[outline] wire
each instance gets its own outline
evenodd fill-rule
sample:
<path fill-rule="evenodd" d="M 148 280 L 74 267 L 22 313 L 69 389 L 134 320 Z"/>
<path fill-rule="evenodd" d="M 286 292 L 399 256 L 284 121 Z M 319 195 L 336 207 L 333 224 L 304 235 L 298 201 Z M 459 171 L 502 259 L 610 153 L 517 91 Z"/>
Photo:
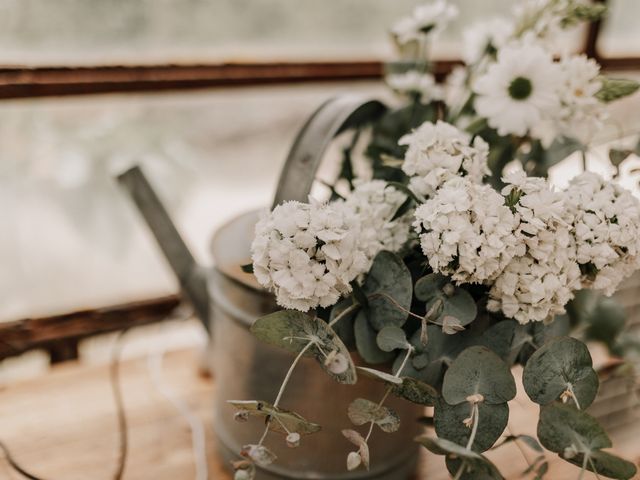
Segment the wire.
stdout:
<path fill-rule="evenodd" d="M 127 457 L 128 449 L 127 423 L 120 381 L 120 357 L 123 345 L 122 338 L 129 329 L 125 329 L 118 333 L 112 350 L 110 368 L 110 381 L 116 406 L 119 435 L 119 458 L 117 467 L 113 479 L 116 480 L 121 480 L 123 475 Z M 43 478 L 32 474 L 19 464 L 15 460 L 6 445 L 0 441 L 0 447 L 9 465 L 18 473 L 30 480 L 44 480 Z"/>
<path fill-rule="evenodd" d="M 177 397 L 164 380 L 163 371 L 163 364 L 164 350 L 149 356 L 147 362 L 152 382 L 161 395 L 174 406 L 179 413 L 184 417 L 189 425 L 191 432 L 192 441 L 196 474 L 196 480 L 208 480 L 208 468 L 206 452 L 206 440 L 204 428 L 202 421 L 193 414 L 186 402 Z"/>

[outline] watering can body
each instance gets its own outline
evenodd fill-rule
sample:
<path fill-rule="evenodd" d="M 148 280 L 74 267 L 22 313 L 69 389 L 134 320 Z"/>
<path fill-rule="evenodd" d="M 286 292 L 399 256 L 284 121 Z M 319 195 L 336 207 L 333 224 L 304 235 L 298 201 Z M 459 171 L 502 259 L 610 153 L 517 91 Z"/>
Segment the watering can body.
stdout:
<path fill-rule="evenodd" d="M 237 423 L 233 418 L 234 410 L 227 400 L 273 400 L 293 359 L 289 353 L 258 341 L 248 329 L 256 319 L 278 309 L 273 295 L 261 288 L 252 275 L 243 272 L 240 266 L 249 262 L 250 246 L 259 212 L 253 211 L 234 218 L 215 232 L 211 245 L 215 267 L 207 271 L 197 265 L 160 202 L 139 168 L 135 167 L 119 176 L 119 180 L 132 196 L 178 278 L 185 296 L 210 332 L 210 368 L 215 379 L 214 410 L 214 428 L 219 452 L 229 461 L 236 460 L 243 445 L 257 442 L 264 430 L 263 422 Z M 423 414 L 422 407 L 391 397 L 387 403 L 402 419 L 401 429 L 393 434 L 374 432 L 369 443 L 372 459 L 371 470 L 346 471 L 347 452 L 356 449 L 341 434 L 342 429 L 353 428 L 347 416 L 347 407 L 355 398 L 380 399 L 384 394 L 385 386 L 368 378 L 359 378 L 357 385 L 340 385 L 326 375 L 313 359 L 303 358 L 290 380 L 282 402 L 283 408 L 290 409 L 323 426 L 320 432 L 304 437 L 298 449 L 288 448 L 278 433 L 272 433 L 267 439 L 267 445 L 279 458 L 273 465 L 258 468 L 257 480 L 294 479 L 353 479 L 398 480 L 410 477 L 415 470 L 418 446 L 412 440 L 420 431 L 416 420 Z M 327 102 L 314 113 L 296 139 L 283 170 L 274 204 L 287 200 L 306 200 L 323 152 L 336 134 L 384 111 L 384 106 L 378 102 L 343 97 Z"/>

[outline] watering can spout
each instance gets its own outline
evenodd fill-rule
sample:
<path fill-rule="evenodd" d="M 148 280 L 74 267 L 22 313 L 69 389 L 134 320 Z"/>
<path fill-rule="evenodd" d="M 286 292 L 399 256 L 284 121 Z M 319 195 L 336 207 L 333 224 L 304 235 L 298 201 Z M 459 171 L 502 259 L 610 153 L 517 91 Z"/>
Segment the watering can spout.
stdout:
<path fill-rule="evenodd" d="M 117 176 L 119 183 L 128 193 L 145 220 L 171 267 L 178 279 L 183 294 L 192 305 L 196 314 L 202 321 L 208 330 L 209 326 L 210 307 L 205 269 L 198 265 L 163 205 L 139 166 L 134 166 Z"/>

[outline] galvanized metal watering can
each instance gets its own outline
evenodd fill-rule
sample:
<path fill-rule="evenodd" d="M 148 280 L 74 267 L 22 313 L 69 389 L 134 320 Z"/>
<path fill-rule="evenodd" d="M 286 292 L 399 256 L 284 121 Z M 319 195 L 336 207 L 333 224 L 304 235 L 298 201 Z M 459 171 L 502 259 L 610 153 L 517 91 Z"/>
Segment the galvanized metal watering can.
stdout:
<path fill-rule="evenodd" d="M 232 399 L 261 400 L 272 401 L 292 360 L 291 354 L 260 342 L 252 336 L 248 328 L 259 317 L 278 309 L 273 296 L 261 288 L 250 274 L 243 273 L 240 266 L 247 263 L 258 212 L 251 212 L 235 218 L 216 232 L 211 245 L 215 268 L 209 271 L 198 266 L 140 169 L 136 166 L 119 176 L 119 181 L 131 195 L 177 276 L 184 294 L 211 334 L 211 369 L 216 381 L 213 426 L 221 454 L 228 460 L 236 460 L 243 444 L 256 443 L 265 427 L 260 421 L 239 424 L 233 420 L 234 409 L 226 401 Z M 289 449 L 281 438 L 267 440 L 269 448 L 278 456 L 277 462 L 265 468 L 258 467 L 257 479 L 356 479 L 397 480 L 408 478 L 416 468 L 417 446 L 412 439 L 420 431 L 416 420 L 422 413 L 421 407 L 399 399 L 390 399 L 388 403 L 403 418 L 399 432 L 374 434 L 369 443 L 372 460 L 371 471 L 346 472 L 346 455 L 353 448 L 341 434 L 342 429 L 351 427 L 346 411 L 349 404 L 355 398 L 379 398 L 385 393 L 383 385 L 367 378 L 360 378 L 355 386 L 339 385 L 323 372 L 313 359 L 302 359 L 289 384 L 282 405 L 323 426 L 321 432 L 305 437 L 299 448 Z M 294 142 L 279 181 L 274 206 L 286 200 L 306 201 L 325 150 L 335 135 L 380 116 L 386 109 L 381 102 L 353 97 L 338 97 L 323 104 L 308 120 Z"/>

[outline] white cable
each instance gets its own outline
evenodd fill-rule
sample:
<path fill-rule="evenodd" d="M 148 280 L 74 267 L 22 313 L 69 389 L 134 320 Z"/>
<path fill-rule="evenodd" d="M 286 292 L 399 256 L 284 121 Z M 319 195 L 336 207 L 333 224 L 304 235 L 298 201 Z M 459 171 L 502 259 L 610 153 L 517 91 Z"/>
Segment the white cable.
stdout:
<path fill-rule="evenodd" d="M 204 428 L 202 421 L 196 416 L 193 413 L 185 402 L 178 398 L 164 380 L 163 373 L 163 366 L 164 349 L 154 354 L 148 356 L 148 367 L 153 385 L 165 399 L 170 402 L 187 421 L 191 431 L 192 442 L 196 474 L 195 480 L 208 480 L 208 467 L 206 453 L 206 440 Z"/>

